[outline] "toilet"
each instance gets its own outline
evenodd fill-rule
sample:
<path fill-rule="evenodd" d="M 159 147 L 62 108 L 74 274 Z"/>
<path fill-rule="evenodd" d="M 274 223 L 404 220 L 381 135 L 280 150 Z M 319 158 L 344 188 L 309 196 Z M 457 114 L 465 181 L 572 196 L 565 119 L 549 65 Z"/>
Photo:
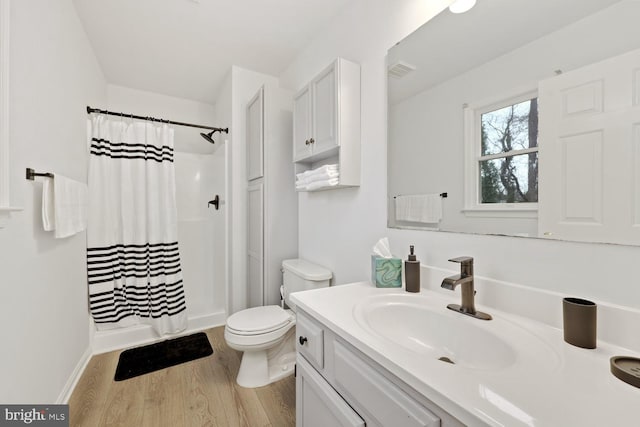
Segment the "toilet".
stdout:
<path fill-rule="evenodd" d="M 285 309 L 277 305 L 257 307 L 246 309 L 229 316 L 226 322 L 224 335 L 228 346 L 243 353 L 236 382 L 241 386 L 249 388 L 260 387 L 279 380 L 293 373 L 295 362 L 295 305 L 289 300 L 289 295 L 294 292 L 326 287 L 330 286 L 331 272 L 323 267 L 301 259 L 289 259 L 282 262 L 283 284 L 281 291 L 284 301 L 290 309 Z"/>

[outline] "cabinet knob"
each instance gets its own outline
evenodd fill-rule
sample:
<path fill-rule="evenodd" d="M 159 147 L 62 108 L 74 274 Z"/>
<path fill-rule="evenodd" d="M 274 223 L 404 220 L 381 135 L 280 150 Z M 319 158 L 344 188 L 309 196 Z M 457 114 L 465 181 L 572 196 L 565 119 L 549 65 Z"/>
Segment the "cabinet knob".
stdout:
<path fill-rule="evenodd" d="M 300 345 L 304 345 L 306 341 L 307 342 L 308 341 L 307 337 L 300 336 L 299 339 L 299 341 Z"/>
<path fill-rule="evenodd" d="M 310 143 L 309 139 L 308 141 L 307 139 L 305 142 L 305 146 L 306 144 L 308 146 Z"/>
<path fill-rule="evenodd" d="M 315 141 L 312 137 L 309 141 L 310 144 L 314 144 L 315 142 Z"/>

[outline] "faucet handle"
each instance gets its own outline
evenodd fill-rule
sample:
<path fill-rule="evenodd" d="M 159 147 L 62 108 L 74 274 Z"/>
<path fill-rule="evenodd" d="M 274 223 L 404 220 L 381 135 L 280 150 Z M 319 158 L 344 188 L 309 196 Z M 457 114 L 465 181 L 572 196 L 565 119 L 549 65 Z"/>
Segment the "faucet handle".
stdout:
<path fill-rule="evenodd" d="M 473 264 L 473 257 L 466 256 L 462 256 L 462 257 L 453 258 L 448 260 L 448 261 L 458 263 L 465 265 Z"/>

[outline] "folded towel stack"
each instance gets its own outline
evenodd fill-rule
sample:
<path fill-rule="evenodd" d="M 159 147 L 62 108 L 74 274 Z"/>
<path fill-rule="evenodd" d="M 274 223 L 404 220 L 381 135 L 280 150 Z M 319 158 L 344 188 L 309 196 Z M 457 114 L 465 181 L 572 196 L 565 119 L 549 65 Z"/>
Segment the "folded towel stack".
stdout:
<path fill-rule="evenodd" d="M 67 178 L 59 174 L 55 174 L 55 179 L 47 178 L 43 184 L 42 212 L 43 226 L 46 231 L 54 231 L 55 238 L 64 238 L 85 230 L 87 225 L 88 195 L 88 189 L 86 184 Z"/>
<path fill-rule="evenodd" d="M 337 164 L 331 164 L 329 165 L 325 165 L 318 168 L 300 173 L 296 174 L 296 189 L 299 190 L 311 191 L 326 187 L 336 186 L 339 182 L 339 169 Z"/>

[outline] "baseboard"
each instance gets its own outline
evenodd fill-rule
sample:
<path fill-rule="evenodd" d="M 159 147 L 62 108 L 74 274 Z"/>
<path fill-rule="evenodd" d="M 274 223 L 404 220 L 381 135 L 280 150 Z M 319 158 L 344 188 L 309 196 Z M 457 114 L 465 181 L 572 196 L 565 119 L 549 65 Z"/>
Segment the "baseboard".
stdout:
<path fill-rule="evenodd" d="M 137 325 L 132 327 L 95 332 L 92 344 L 92 350 L 93 354 L 99 354 L 147 344 L 167 339 L 167 336 L 159 337 L 149 325 Z M 227 317 L 225 310 L 198 316 L 193 316 L 188 318 L 188 325 L 186 330 L 176 335 L 179 336 L 218 326 L 224 325 Z"/>
<path fill-rule="evenodd" d="M 92 355 L 92 351 L 91 347 L 88 347 L 83 354 L 77 364 L 74 370 L 70 376 L 58 397 L 55 404 L 67 404 L 69 400 L 74 389 L 86 368 L 90 360 Z"/>

